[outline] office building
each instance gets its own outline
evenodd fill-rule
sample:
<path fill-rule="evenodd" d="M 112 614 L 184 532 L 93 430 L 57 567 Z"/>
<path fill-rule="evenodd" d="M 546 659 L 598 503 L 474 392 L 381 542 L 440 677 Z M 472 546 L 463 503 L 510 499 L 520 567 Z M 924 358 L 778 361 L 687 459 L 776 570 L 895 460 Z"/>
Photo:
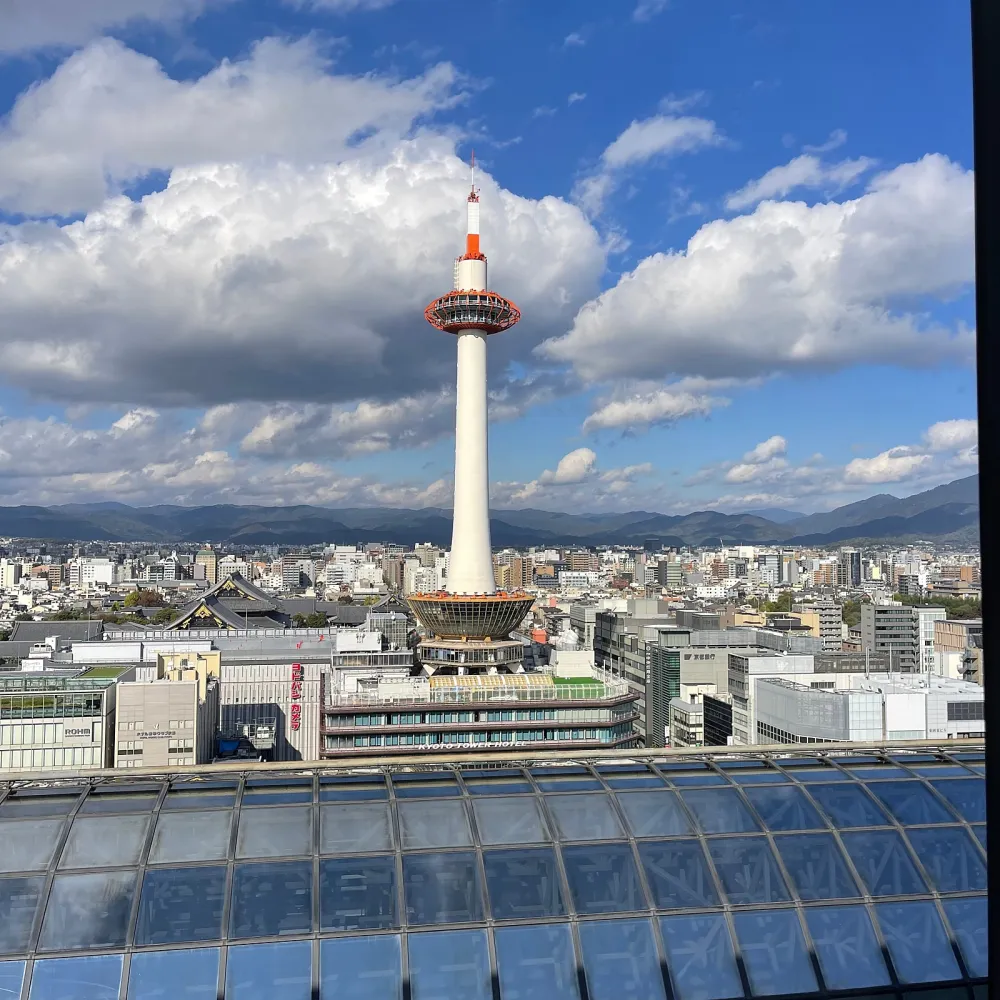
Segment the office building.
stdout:
<path fill-rule="evenodd" d="M 907 673 L 920 671 L 922 660 L 918 620 L 911 607 L 894 605 L 878 605 L 866 603 L 861 605 L 861 637 L 862 649 L 889 656 L 891 670 Z"/>
<path fill-rule="evenodd" d="M 209 584 L 213 586 L 219 582 L 217 554 L 210 547 L 206 547 L 197 552 L 195 558 L 195 565 L 204 567 L 204 577 Z"/>

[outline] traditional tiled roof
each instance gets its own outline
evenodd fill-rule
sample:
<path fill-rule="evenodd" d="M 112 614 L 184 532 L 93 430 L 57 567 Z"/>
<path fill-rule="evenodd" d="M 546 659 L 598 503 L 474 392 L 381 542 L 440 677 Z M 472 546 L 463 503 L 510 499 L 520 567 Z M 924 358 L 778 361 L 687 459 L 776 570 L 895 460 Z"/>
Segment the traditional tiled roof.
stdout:
<path fill-rule="evenodd" d="M 196 628 L 216 628 L 245 629 L 248 623 L 244 618 L 229 608 L 227 604 L 212 593 L 208 592 L 186 606 L 176 620 L 163 627 L 167 631 L 178 631 Z"/>

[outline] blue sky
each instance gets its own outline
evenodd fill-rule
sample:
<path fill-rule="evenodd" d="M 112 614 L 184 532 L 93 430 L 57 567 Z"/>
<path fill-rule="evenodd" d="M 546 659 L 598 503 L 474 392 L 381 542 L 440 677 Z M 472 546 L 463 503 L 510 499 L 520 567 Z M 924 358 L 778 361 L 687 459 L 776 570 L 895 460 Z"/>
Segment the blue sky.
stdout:
<path fill-rule="evenodd" d="M 460 251 L 469 151 L 481 162 L 483 237 L 493 286 L 523 306 L 522 324 L 491 343 L 493 503 L 559 509 L 824 509 L 877 492 L 910 493 L 976 472 L 973 345 L 970 55 L 966 6 L 933 0 L 718 2 L 358 0 L 51 0 L 51 10 L 18 3 L 0 35 L 0 408 L 0 502 L 295 502 L 447 506 L 453 449 L 453 342 L 423 324 L 421 306 L 449 287 L 451 258 Z"/>

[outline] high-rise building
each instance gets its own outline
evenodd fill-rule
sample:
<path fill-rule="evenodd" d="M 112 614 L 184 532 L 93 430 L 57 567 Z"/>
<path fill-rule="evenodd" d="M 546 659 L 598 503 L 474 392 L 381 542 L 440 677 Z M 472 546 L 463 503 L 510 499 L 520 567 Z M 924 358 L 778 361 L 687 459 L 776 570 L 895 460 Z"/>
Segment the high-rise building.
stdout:
<path fill-rule="evenodd" d="M 456 443 L 454 481 L 453 530 L 445 593 L 416 593 L 409 596 L 409 605 L 427 634 L 420 644 L 418 655 L 426 670 L 433 671 L 442 663 L 459 672 L 519 669 L 523 659 L 523 643 L 509 638 L 511 630 L 523 621 L 534 600 L 522 592 L 498 592 L 494 575 L 489 520 L 487 385 L 487 338 L 509 329 L 520 320 L 520 312 L 512 302 L 487 289 L 487 259 L 480 249 L 480 201 L 475 184 L 473 163 L 472 189 L 467 200 L 466 252 L 455 261 L 453 290 L 428 305 L 424 316 L 435 328 L 457 337 Z M 447 655 L 457 643 L 463 654 L 461 668 Z"/>
<path fill-rule="evenodd" d="M 211 585 L 218 583 L 218 564 L 216 554 L 209 546 L 198 551 L 195 558 L 195 564 L 205 566 L 205 579 Z"/>

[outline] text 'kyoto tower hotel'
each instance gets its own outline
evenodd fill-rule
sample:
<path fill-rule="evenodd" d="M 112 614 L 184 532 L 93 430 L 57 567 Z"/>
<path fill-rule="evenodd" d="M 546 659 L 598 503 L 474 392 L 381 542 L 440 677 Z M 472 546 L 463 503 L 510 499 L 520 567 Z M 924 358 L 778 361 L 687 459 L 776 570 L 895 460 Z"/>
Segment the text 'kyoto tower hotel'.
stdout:
<path fill-rule="evenodd" d="M 487 338 L 511 328 L 521 317 L 515 304 L 487 288 L 487 259 L 480 249 L 480 203 L 474 180 L 474 159 L 473 180 L 467 208 L 466 252 L 455 261 L 453 290 L 429 304 L 424 317 L 437 329 L 456 336 L 457 351 L 456 434 L 453 531 L 446 591 L 411 595 L 407 602 L 427 634 L 417 650 L 422 664 L 428 672 L 475 673 L 519 670 L 523 656 L 522 642 L 510 639 L 510 632 L 522 622 L 534 600 L 526 594 L 497 592 L 494 576 L 489 521 Z"/>

